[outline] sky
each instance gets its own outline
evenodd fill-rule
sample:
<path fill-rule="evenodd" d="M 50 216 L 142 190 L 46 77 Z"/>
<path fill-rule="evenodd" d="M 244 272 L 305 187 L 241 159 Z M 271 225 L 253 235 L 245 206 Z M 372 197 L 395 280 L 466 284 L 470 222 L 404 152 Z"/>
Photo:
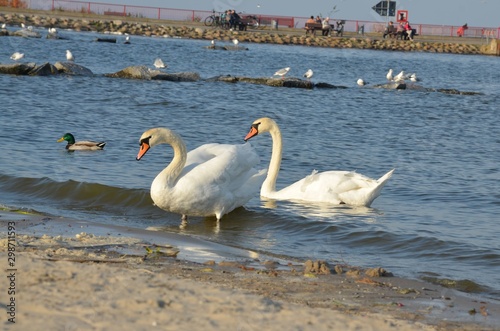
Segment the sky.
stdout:
<path fill-rule="evenodd" d="M 250 0 L 128 0 L 100 0 L 96 2 L 181 9 L 191 9 L 211 11 L 213 9 L 220 11 L 231 8 L 239 12 L 254 14 L 305 17 L 320 15 L 336 19 L 382 22 L 386 21 L 386 17 L 380 17 L 372 8 L 381 0 Z M 470 26 L 496 28 L 500 27 L 500 0 L 396 0 L 397 10 L 408 10 L 408 19 L 413 25 L 418 24 L 449 25 L 460 26 L 466 23 Z"/>

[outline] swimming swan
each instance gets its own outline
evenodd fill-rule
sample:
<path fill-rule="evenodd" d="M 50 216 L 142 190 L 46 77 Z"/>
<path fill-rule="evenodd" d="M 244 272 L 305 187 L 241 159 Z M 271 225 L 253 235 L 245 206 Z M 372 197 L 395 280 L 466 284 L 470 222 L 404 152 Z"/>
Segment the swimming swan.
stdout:
<path fill-rule="evenodd" d="M 243 205 L 257 194 L 266 174 L 265 170 L 258 171 L 252 167 L 259 163 L 259 157 L 250 144 L 234 145 L 212 143 L 203 145 L 187 153 L 185 145 L 180 136 L 168 128 L 153 128 L 143 133 L 140 139 L 140 150 L 136 159 L 140 160 L 150 148 L 160 144 L 168 144 L 172 146 L 174 154 L 171 163 L 156 176 L 151 186 L 151 198 L 159 208 L 172 212 L 182 214 L 182 221 L 186 222 L 188 216 L 215 216 L 219 221 L 222 216 Z"/>
<path fill-rule="evenodd" d="M 319 173 L 315 170 L 311 174 L 287 187 L 279 191 L 276 191 L 276 184 L 282 157 L 282 139 L 280 130 L 275 121 L 269 118 L 261 118 L 253 122 L 249 132 L 245 138 L 246 141 L 255 136 L 265 132 L 269 132 L 273 141 L 271 158 L 268 171 L 267 177 L 262 185 L 260 193 L 262 197 L 278 200 L 299 200 L 313 202 L 323 202 L 335 204 L 346 204 L 354 206 L 364 206 L 369 207 L 374 200 L 379 196 L 384 185 L 391 176 L 394 170 L 391 170 L 379 179 L 375 180 L 354 172 L 348 171 L 328 171 Z"/>

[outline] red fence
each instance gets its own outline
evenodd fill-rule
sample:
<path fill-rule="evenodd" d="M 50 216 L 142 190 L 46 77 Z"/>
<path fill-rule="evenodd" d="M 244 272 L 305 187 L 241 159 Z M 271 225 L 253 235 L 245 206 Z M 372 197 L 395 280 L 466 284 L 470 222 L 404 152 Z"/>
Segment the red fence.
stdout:
<path fill-rule="evenodd" d="M 59 11 L 71 11 L 92 14 L 122 16 L 163 20 L 186 21 L 196 21 L 203 22 L 213 12 L 205 11 L 176 9 L 112 4 L 93 2 L 61 0 L 30 0 L 28 3 L 28 9 Z M 306 17 L 273 16 L 271 15 L 255 15 L 261 25 L 267 25 L 277 28 L 281 27 L 300 28 L 305 27 Z M 345 20 L 344 31 L 364 33 L 370 33 L 372 32 L 381 33 L 385 30 L 386 22 L 359 21 L 352 20 Z M 460 26 L 429 25 L 427 24 L 413 24 L 413 28 L 417 29 L 418 35 L 435 36 L 457 36 L 457 31 Z M 464 37 L 492 38 L 496 38 L 500 39 L 500 27 L 495 28 L 481 27 L 470 27 L 464 32 Z"/>

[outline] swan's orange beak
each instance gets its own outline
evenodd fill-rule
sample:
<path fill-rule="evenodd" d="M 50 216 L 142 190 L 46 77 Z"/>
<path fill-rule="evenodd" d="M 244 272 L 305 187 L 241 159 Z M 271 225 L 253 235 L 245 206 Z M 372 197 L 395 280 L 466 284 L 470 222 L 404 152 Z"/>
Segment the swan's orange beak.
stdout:
<path fill-rule="evenodd" d="M 251 138 L 257 135 L 258 134 L 258 130 L 253 126 L 252 126 L 249 132 L 244 139 L 246 141 L 247 141 Z"/>
<path fill-rule="evenodd" d="M 147 142 L 143 141 L 140 146 L 140 150 L 136 158 L 137 161 L 139 161 L 146 153 L 150 148 L 150 146 Z"/>

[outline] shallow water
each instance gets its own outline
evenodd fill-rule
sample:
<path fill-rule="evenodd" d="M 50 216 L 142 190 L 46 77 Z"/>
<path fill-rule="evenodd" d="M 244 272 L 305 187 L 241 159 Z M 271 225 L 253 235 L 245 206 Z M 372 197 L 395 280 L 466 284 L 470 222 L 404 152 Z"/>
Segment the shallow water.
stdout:
<path fill-rule="evenodd" d="M 98 35 L 90 33 L 62 32 L 69 40 L 28 39 L 9 37 L 0 38 L 0 63 L 10 63 L 9 56 L 16 51 L 25 52 L 25 61 L 38 63 L 64 61 L 66 48 L 76 56 L 76 62 L 99 74 L 94 77 L 33 77 L 0 75 L 0 96 L 2 103 L 0 114 L 0 204 L 10 207 L 32 209 L 40 212 L 143 229 L 150 227 L 171 232 L 181 232 L 232 246 L 284 256 L 341 261 L 354 265 L 381 266 L 398 275 L 412 277 L 428 276 L 473 281 L 478 291 L 500 299 L 500 244 L 498 238 L 498 215 L 500 211 L 500 130 L 498 104 L 500 93 L 500 60 L 494 57 L 392 52 L 247 44 L 248 51 L 235 52 L 206 50 L 207 41 L 160 38 L 132 37 L 132 44 L 125 45 L 121 36 L 117 44 L 92 42 Z M 288 202 L 261 201 L 257 196 L 244 207 L 225 216 L 217 230 L 215 219 L 194 218 L 184 230 L 179 228 L 180 215 L 167 213 L 153 206 L 149 196 L 149 187 L 154 177 L 169 161 L 172 155 L 167 146 L 151 150 L 143 161 L 137 162 L 138 138 L 149 127 L 164 126 L 174 129 L 182 135 L 189 150 L 206 142 L 241 143 L 254 119 L 264 116 L 273 117 L 282 128 L 284 143 L 284 156 L 278 183 L 279 188 L 305 176 L 313 170 L 353 170 L 376 179 L 394 167 L 394 174 L 370 209 L 343 206 L 305 205 Z M 218 75 L 270 76 L 278 69 L 291 66 L 290 76 L 300 77 L 309 67 L 315 71 L 313 81 L 341 85 L 349 88 L 304 90 L 253 85 L 206 82 L 184 83 L 104 78 L 101 74 L 114 72 L 130 65 L 151 65 L 156 57 L 161 57 L 171 72 L 196 71 L 205 79 Z M 450 88 L 484 93 L 468 96 L 410 90 L 400 91 L 358 87 L 355 82 L 360 77 L 372 84 L 384 83 L 388 68 L 415 72 L 423 80 L 417 84 L 430 88 Z M 106 140 L 105 151 L 69 153 L 55 141 L 66 132 L 72 132 L 77 139 Z M 263 168 L 269 160 L 271 141 L 268 135 L 252 138 L 252 143 L 261 153 Z"/>

